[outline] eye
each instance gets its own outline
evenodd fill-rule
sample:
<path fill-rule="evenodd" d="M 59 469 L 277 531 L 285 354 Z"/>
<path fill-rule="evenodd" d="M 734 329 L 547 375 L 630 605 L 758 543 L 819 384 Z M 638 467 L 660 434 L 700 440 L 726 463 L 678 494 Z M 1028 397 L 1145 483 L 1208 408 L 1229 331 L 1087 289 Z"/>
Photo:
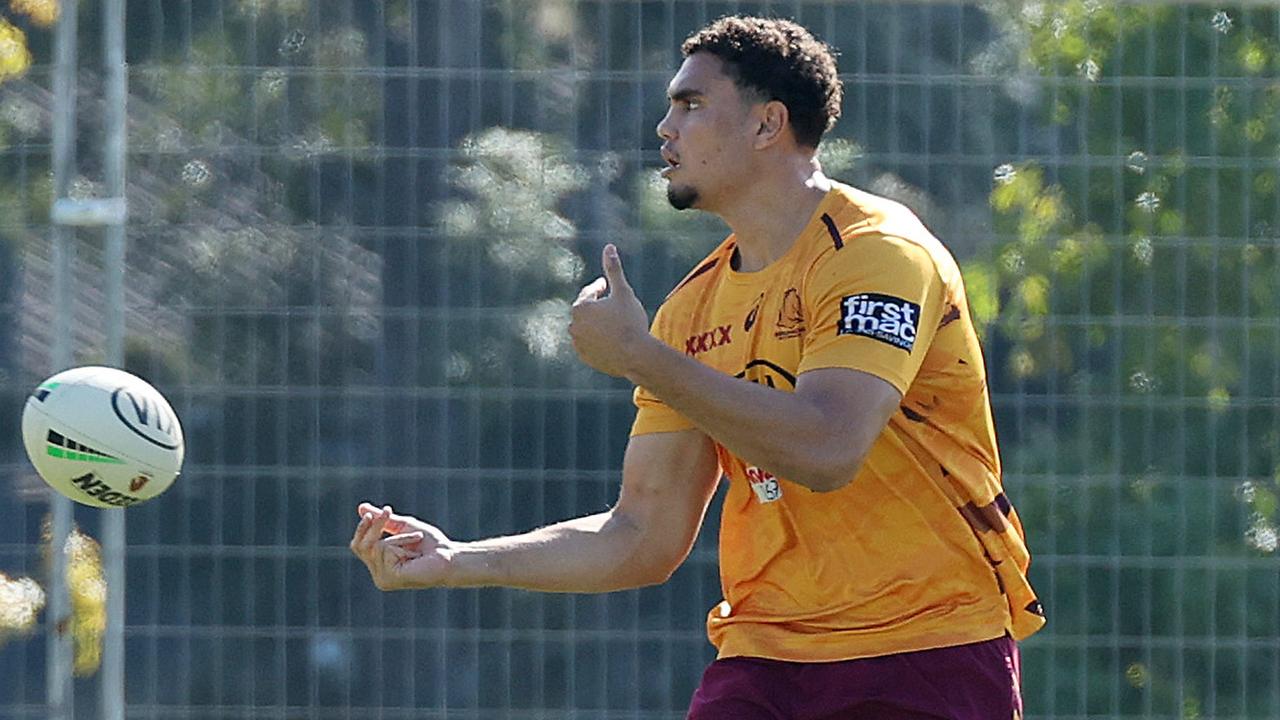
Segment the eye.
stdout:
<path fill-rule="evenodd" d="M 697 99 L 690 99 L 685 102 L 686 109 L 690 111 L 698 109 L 702 106 L 701 100 Z"/>

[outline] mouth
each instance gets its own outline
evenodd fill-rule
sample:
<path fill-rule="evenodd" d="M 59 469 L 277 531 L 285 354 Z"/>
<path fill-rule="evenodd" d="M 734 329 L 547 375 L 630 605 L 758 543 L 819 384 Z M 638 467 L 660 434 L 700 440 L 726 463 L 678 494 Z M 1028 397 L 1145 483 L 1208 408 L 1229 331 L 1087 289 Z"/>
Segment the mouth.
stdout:
<path fill-rule="evenodd" d="M 664 150 L 662 153 L 663 160 L 667 163 L 667 166 L 661 169 L 660 174 L 663 178 L 667 177 L 680 167 L 680 162 L 671 154 Z"/>

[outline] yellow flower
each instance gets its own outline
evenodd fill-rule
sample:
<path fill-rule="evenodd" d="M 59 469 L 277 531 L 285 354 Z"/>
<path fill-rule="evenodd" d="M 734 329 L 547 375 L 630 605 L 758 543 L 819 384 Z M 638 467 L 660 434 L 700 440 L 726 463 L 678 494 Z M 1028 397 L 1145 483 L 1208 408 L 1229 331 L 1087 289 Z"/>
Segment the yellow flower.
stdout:
<path fill-rule="evenodd" d="M 73 530 L 67 541 L 67 583 L 72 615 L 71 627 L 74 651 L 73 672 L 78 677 L 89 677 L 99 668 L 106 627 L 106 583 L 100 548 L 97 542 L 78 530 Z"/>
<path fill-rule="evenodd" d="M 10 7 L 13 12 L 27 15 L 36 26 L 49 27 L 58 20 L 60 8 L 58 0 L 10 0 Z"/>
<path fill-rule="evenodd" d="M 0 646 L 9 636 L 29 634 L 35 627 L 38 614 L 45 604 L 46 598 L 43 589 L 33 580 L 27 577 L 12 579 L 0 572 Z"/>
<path fill-rule="evenodd" d="M 63 548 L 66 558 L 66 580 L 71 612 L 69 625 L 74 651 L 73 674 L 78 677 L 88 677 L 95 673 L 100 664 L 106 625 L 106 583 L 100 547 L 96 541 L 74 527 Z M 51 551 L 51 519 L 47 516 L 43 528 L 44 551 L 47 562 Z"/>
<path fill-rule="evenodd" d="M 23 75 L 32 64 L 32 56 L 27 46 L 25 34 L 18 28 L 14 26 L 4 19 L 0 17 L 0 82 Z"/>

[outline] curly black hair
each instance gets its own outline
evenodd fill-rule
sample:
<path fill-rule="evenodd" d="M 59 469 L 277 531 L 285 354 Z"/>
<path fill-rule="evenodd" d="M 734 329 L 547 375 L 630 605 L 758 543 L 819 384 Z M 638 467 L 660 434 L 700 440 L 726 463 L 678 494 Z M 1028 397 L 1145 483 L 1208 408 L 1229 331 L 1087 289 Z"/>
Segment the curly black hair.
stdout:
<path fill-rule="evenodd" d="M 681 46 L 681 53 L 686 58 L 698 52 L 707 52 L 721 59 L 739 89 L 753 91 L 768 100 L 777 100 L 787 106 L 797 143 L 816 149 L 822 137 L 840 116 L 843 91 L 837 72 L 834 50 L 797 23 L 784 19 L 726 15 L 688 37 Z"/>

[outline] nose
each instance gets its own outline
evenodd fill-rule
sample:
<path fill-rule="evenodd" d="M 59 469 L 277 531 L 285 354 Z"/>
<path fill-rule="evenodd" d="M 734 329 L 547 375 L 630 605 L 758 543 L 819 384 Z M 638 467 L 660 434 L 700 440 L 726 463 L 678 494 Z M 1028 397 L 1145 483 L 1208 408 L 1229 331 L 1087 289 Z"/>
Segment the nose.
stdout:
<path fill-rule="evenodd" d="M 667 112 L 656 126 L 656 132 L 659 137 L 665 141 L 673 139 L 676 135 L 671 121 L 672 115 L 670 107 Z"/>

